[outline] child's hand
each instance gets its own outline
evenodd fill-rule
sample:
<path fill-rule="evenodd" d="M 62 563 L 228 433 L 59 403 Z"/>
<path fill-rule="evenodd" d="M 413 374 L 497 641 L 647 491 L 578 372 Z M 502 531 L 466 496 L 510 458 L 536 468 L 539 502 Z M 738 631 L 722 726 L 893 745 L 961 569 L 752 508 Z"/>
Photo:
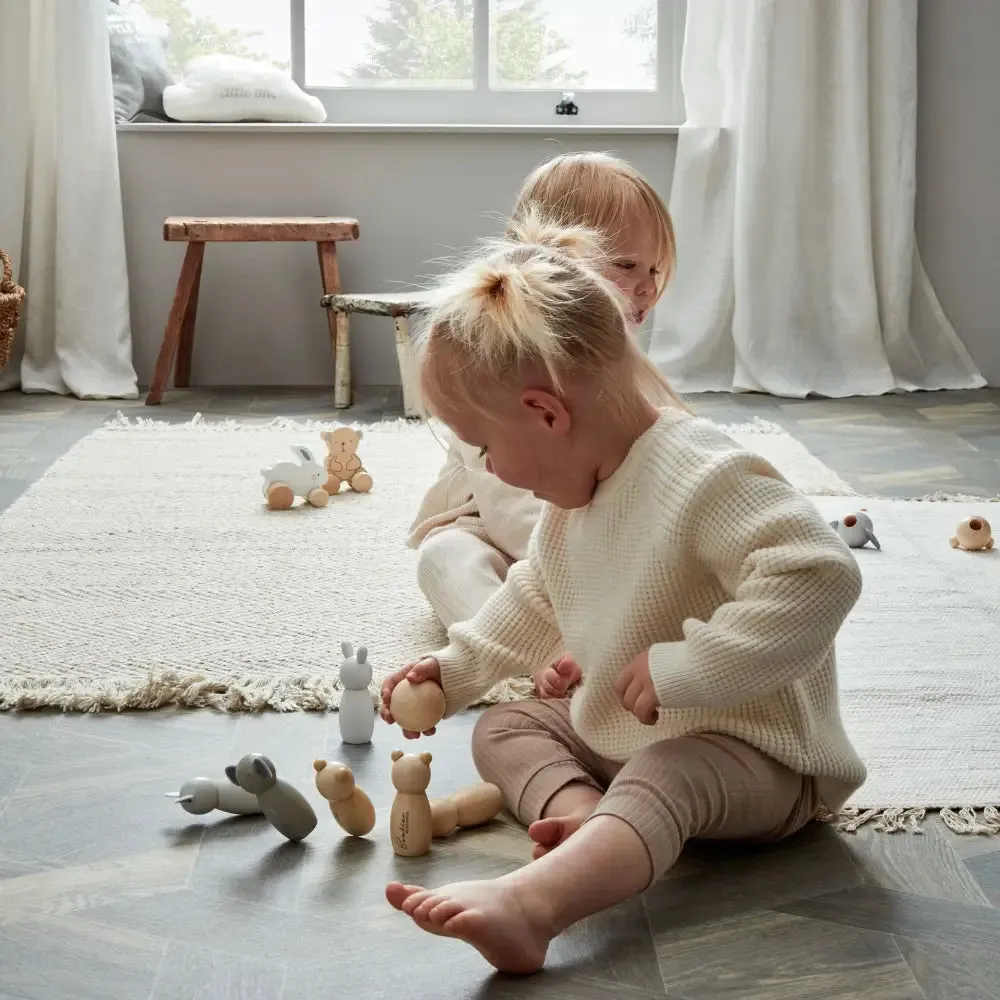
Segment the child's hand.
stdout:
<path fill-rule="evenodd" d="M 627 667 L 622 670 L 615 684 L 615 691 L 623 707 L 634 715 L 643 725 L 652 725 L 657 721 L 659 702 L 650 677 L 648 652 L 644 652 L 635 658 Z"/>
<path fill-rule="evenodd" d="M 546 666 L 533 675 L 536 689 L 541 698 L 561 699 L 565 697 L 568 690 L 582 678 L 582 670 L 572 657 L 566 654 L 554 663 Z"/>
<path fill-rule="evenodd" d="M 441 685 L 440 664 L 432 657 L 426 657 L 419 661 L 409 663 L 390 674 L 382 684 L 380 715 L 389 725 L 396 724 L 390 710 L 390 703 L 392 691 L 404 678 L 414 684 L 429 680 Z M 403 730 L 404 736 L 408 739 L 415 739 L 422 735 L 418 732 Z M 423 734 L 429 736 L 435 733 L 433 726 Z"/>

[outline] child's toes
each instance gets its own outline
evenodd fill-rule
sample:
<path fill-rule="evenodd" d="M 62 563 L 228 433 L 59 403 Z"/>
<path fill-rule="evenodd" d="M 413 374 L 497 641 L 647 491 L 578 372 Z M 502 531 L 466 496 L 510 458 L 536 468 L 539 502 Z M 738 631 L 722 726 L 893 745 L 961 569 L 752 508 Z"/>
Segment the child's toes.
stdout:
<path fill-rule="evenodd" d="M 423 897 L 418 905 L 411 911 L 410 915 L 416 920 L 422 922 L 430 922 L 429 918 L 431 913 L 437 906 L 446 901 L 445 899 L 432 893 L 427 893 Z"/>
<path fill-rule="evenodd" d="M 414 893 L 407 898 L 403 903 L 401 909 L 408 915 L 413 916 L 419 907 L 426 901 L 434 895 L 429 890 L 423 890 Z"/>
<path fill-rule="evenodd" d="M 439 901 L 435 907 L 428 913 L 428 921 L 439 927 L 444 925 L 450 920 L 461 912 L 463 908 L 462 904 L 453 899 L 446 898 Z"/>

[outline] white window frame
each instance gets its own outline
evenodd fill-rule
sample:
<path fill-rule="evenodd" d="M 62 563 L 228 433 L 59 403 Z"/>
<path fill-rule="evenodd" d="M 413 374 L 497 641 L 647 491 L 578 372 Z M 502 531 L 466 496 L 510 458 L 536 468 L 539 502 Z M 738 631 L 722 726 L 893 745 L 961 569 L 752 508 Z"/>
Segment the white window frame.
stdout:
<path fill-rule="evenodd" d="M 683 122 L 683 101 L 680 83 L 680 67 L 686 5 L 686 0 L 657 0 L 657 85 L 655 90 L 574 90 L 574 101 L 579 109 L 577 116 L 556 115 L 555 110 L 564 93 L 560 90 L 490 89 L 488 76 L 489 48 L 488 20 L 490 0 L 474 0 L 474 82 L 470 89 L 450 90 L 428 88 L 361 86 L 331 88 L 307 87 L 305 80 L 305 0 L 290 0 L 291 75 L 299 86 L 322 101 L 332 124 L 418 125 L 599 126 L 676 126 Z"/>

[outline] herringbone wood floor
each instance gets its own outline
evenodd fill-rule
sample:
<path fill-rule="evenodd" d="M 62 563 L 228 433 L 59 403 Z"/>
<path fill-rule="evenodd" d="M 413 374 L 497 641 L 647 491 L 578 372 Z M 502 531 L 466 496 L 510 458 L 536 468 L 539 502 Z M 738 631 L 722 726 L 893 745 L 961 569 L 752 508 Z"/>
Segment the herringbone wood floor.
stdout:
<path fill-rule="evenodd" d="M 372 748 L 342 747 L 335 715 L 304 714 L 248 716 L 163 712 L 96 716 L 40 713 L 0 718 L 0 1000 L 231 998 L 374 1000 L 484 998 L 762 1000 L 847 998 L 977 1000 L 1000 997 L 1000 838 L 962 838 L 929 821 L 924 835 L 839 834 L 820 826 L 776 847 L 692 846 L 667 880 L 641 898 L 574 928 L 554 943 L 545 973 L 524 981 L 493 976 L 477 954 L 455 942 L 422 935 L 383 901 L 382 887 L 392 877 L 431 884 L 501 873 L 527 861 L 528 838 L 508 820 L 440 843 L 427 859 L 395 859 L 383 832 L 393 793 L 388 778 L 389 754 L 399 740 L 380 723 Z M 879 493 L 1000 491 L 1000 393 L 986 392 L 859 401 L 784 403 L 753 397 L 711 397 L 698 406 L 718 420 L 776 418 L 857 488 Z M 301 846 L 287 845 L 262 819 L 189 816 L 161 795 L 195 774 L 219 775 L 223 766 L 250 749 L 272 754 L 281 772 L 311 796 L 310 761 L 318 756 L 348 761 L 380 812 L 375 834 L 364 842 L 348 840 L 321 808 L 319 828 Z M 0 510 L 62 451 L 119 406 L 0 394 Z M 182 394 L 156 416 L 186 420 L 195 409 L 218 415 L 331 414 L 319 393 L 201 393 Z M 467 746 L 474 713 L 452 720 L 427 746 L 434 754 L 432 792 L 443 794 L 476 779 Z M 351 417 L 393 412 L 393 398 L 374 394 Z"/>

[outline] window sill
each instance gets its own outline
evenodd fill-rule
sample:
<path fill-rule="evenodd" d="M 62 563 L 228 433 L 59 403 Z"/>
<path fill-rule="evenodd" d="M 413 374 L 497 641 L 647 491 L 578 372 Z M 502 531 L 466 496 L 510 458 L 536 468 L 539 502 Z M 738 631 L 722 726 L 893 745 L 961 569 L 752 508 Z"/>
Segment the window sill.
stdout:
<path fill-rule="evenodd" d="M 565 134 L 632 135 L 669 135 L 678 133 L 678 125 L 643 125 L 547 124 L 435 124 L 319 123 L 215 123 L 144 122 L 140 123 L 118 123 L 117 128 L 120 132 L 229 133 L 285 134 L 289 133 L 310 134 L 324 133 L 447 134 L 534 134 L 547 136 Z"/>

